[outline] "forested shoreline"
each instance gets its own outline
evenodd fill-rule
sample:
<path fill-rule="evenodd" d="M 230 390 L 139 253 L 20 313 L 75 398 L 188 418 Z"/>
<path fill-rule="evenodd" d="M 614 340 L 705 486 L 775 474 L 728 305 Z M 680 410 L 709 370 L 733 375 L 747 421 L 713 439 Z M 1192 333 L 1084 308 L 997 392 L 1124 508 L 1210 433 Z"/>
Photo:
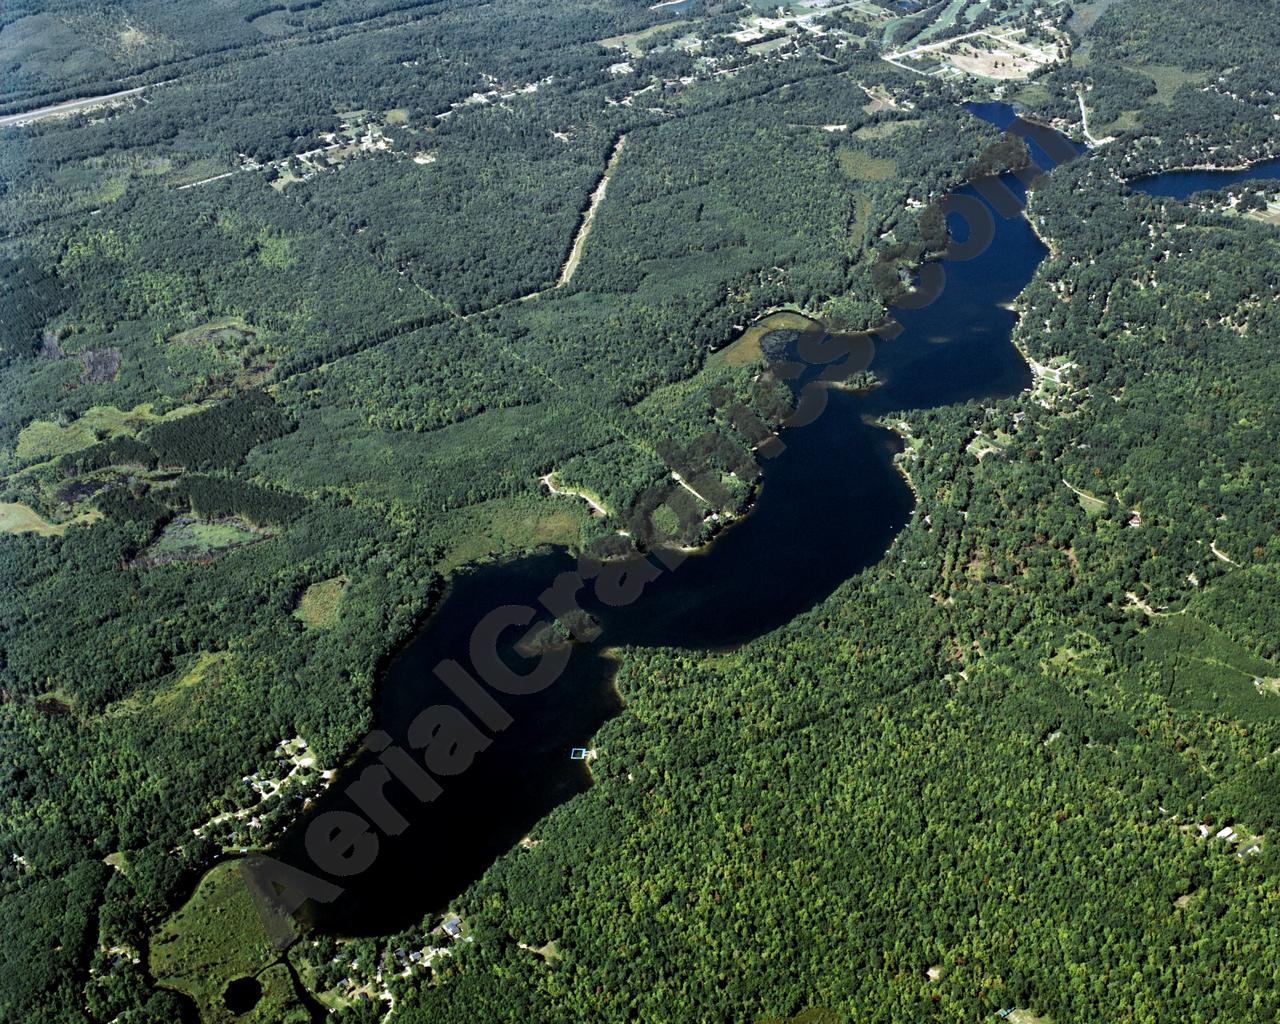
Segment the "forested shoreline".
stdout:
<path fill-rule="evenodd" d="M 675 17 L 642 5 L 244 4 L 187 19 L 146 1 L 110 10 L 78 2 L 21 4 L 0 18 L 0 45 L 38 33 L 73 63 L 16 57 L 0 108 L 9 111 L 157 68 L 180 76 L 138 102 L 1 132 L 0 568 L 0 740 L 9 753 L 0 783 L 0 1017 L 35 1022 L 226 1020 L 225 981 L 256 976 L 263 998 L 242 1020 L 310 1020 L 298 985 L 343 1021 L 426 1019 L 448 1012 L 486 1019 L 976 1019 L 1009 1009 L 1052 1019 L 1272 1020 L 1276 1013 L 1276 749 L 1280 744 L 1280 552 L 1274 532 L 1276 228 L 1209 201 L 1187 204 L 1137 194 L 1126 181 L 1175 166 L 1246 164 L 1275 153 L 1267 61 L 1275 28 L 1237 2 L 1214 14 L 1191 0 L 1109 6 L 1066 61 L 1005 90 L 1039 117 L 1078 126 L 1080 89 L 1104 145 L 1038 187 L 1028 217 L 1053 251 L 1021 298 L 1017 342 L 1039 368 L 1035 390 L 1008 399 L 886 417 L 904 436 L 918 512 L 885 557 L 812 611 L 735 653 L 622 650 L 617 685 L 627 708 L 595 736 L 594 788 L 562 804 L 457 900 L 469 942 L 431 937 L 440 920 L 382 939 L 305 938 L 280 965 L 222 875 L 195 889 L 208 865 L 273 836 L 349 756 L 372 722 L 380 674 L 462 566 L 554 543 L 575 550 L 626 525 L 626 510 L 671 472 L 662 452 L 720 425 L 726 394 L 776 418 L 755 354 L 732 341 L 765 310 L 799 307 L 855 329 L 881 322 L 885 301 L 940 240 L 928 204 L 960 181 L 998 137 L 957 105 L 992 88 L 908 72 L 879 59 L 886 21 L 740 41 L 737 8 L 701 3 Z M 591 193 L 620 135 L 626 140 L 571 281 L 556 284 Z M 724 475 L 725 506 L 694 505 L 709 523 L 749 502 L 751 481 Z M 411 969 L 394 954 L 435 945 L 450 953 Z M 547 474 L 611 512 L 541 490 Z M 947 12 L 901 18 L 899 43 Z"/>

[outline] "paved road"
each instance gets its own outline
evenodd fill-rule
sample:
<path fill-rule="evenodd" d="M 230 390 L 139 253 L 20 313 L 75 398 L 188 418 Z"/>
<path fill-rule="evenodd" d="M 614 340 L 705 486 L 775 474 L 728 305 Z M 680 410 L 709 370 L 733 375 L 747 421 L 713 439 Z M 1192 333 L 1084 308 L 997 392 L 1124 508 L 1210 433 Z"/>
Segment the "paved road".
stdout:
<path fill-rule="evenodd" d="M 113 101 L 127 98 L 142 93 L 146 87 L 139 87 L 132 89 L 96 97 L 68 101 L 58 104 L 26 112 L 0 116 L 0 128 L 24 125 L 46 118 L 71 114 Z"/>

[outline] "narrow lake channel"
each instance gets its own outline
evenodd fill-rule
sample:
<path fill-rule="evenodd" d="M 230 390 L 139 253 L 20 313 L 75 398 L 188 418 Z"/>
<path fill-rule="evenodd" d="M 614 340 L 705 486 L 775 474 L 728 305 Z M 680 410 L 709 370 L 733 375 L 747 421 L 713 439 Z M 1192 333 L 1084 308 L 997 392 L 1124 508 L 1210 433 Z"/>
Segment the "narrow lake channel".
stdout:
<path fill-rule="evenodd" d="M 443 796 L 423 805 L 405 792 L 387 792 L 411 825 L 397 838 L 382 837 L 375 868 L 340 881 L 346 890 L 334 903 L 308 905 L 307 921 L 320 931 L 344 935 L 386 935 L 418 923 L 428 912 L 441 910 L 552 809 L 591 785 L 587 764 L 569 759 L 621 705 L 612 683 L 615 663 L 601 653 L 606 647 L 671 646 L 705 650 L 733 647 L 775 629 L 821 601 L 843 582 L 879 560 L 913 514 L 913 495 L 892 461 L 902 441 L 873 420 L 898 410 L 917 410 L 1017 394 L 1032 382 L 1029 369 L 1010 341 L 1017 316 L 1008 307 L 1029 282 L 1046 251 L 1024 218 L 995 216 L 996 238 L 983 254 L 967 262 L 943 261 L 947 284 L 932 305 L 893 311 L 904 332 L 879 346 L 871 368 L 882 383 L 869 393 L 830 390 L 826 410 L 814 423 L 784 431 L 785 453 L 763 463 L 763 482 L 752 511 L 703 550 L 649 584 L 636 602 L 618 609 L 583 601 L 604 627 L 600 640 L 574 647 L 567 667 L 553 686 L 533 696 L 502 699 L 513 721 L 463 774 L 447 778 Z M 475 625 L 503 604 L 538 606 L 538 598 L 559 574 L 576 568 L 576 559 L 560 548 L 459 573 L 439 608 L 389 666 L 380 691 L 378 725 L 403 744 L 409 724 L 425 706 L 460 703 L 431 671 L 445 658 L 470 665 L 468 643 Z M 286 862 L 314 872 L 304 849 L 305 828 L 321 812 L 354 809 L 344 786 L 373 761 L 373 755 L 362 754 L 290 829 L 274 853 Z M 1003 129 L 1017 116 L 1004 104 L 970 104 L 968 110 Z M 1026 194 L 1018 181 L 1006 175 L 1006 182 L 1020 199 Z M 1032 150 L 1042 168 L 1054 164 Z"/>

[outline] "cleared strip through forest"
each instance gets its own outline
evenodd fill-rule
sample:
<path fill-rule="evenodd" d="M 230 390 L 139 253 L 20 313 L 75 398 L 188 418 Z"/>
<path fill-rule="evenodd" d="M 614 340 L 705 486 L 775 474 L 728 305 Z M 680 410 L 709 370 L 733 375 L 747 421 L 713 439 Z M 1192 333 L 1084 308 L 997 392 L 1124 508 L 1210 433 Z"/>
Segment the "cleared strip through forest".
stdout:
<path fill-rule="evenodd" d="M 117 101 L 124 100 L 143 93 L 148 87 L 144 86 L 100 96 L 70 100 L 35 110 L 0 116 L 0 127 L 20 126 L 54 116 L 66 116 Z"/>
<path fill-rule="evenodd" d="M 610 179 L 617 165 L 626 141 L 626 134 L 618 137 L 603 174 L 592 195 L 588 208 L 583 217 L 568 258 L 561 271 L 556 287 L 562 287 L 569 282 L 580 263 L 584 248 L 598 209 L 604 199 Z"/>

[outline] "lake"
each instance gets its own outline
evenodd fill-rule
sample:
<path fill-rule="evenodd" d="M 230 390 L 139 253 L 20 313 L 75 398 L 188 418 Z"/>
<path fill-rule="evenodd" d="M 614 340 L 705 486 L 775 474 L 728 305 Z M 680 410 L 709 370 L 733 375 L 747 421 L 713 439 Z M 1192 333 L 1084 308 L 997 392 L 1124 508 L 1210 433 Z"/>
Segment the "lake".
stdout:
<path fill-rule="evenodd" d="M 1150 195 L 1184 200 L 1199 191 L 1216 190 L 1245 181 L 1280 179 L 1280 157 L 1256 163 L 1244 169 L 1224 170 L 1197 170 L 1175 171 L 1130 180 L 1128 184 L 1133 189 Z"/>
<path fill-rule="evenodd" d="M 762 463 L 762 485 L 750 514 L 721 534 L 712 544 L 647 585 L 637 601 L 619 609 L 583 600 L 604 629 L 600 640 L 574 647 L 566 669 L 551 687 L 533 696 L 501 698 L 513 721 L 464 773 L 443 779 L 444 795 L 424 805 L 393 783 L 386 789 L 390 800 L 412 824 L 398 837 L 382 837 L 377 862 L 369 871 L 339 880 L 346 890 L 334 903 L 308 905 L 303 916 L 317 930 L 346 935 L 384 935 L 415 925 L 429 912 L 442 910 L 553 808 L 591 785 L 587 763 L 570 759 L 571 748 L 587 747 L 599 726 L 623 707 L 613 685 L 615 662 L 603 652 L 606 647 L 673 646 L 705 650 L 727 649 L 763 635 L 818 604 L 849 578 L 879 561 L 913 514 L 913 495 L 892 461 L 902 441 L 872 421 L 888 414 L 1013 395 L 1031 385 L 1029 369 L 1010 341 L 1017 316 L 1007 308 L 1029 282 L 1046 252 L 1023 217 L 995 217 L 994 243 L 971 262 L 941 261 L 947 283 L 931 306 L 893 309 L 903 333 L 878 347 L 872 367 L 881 385 L 866 393 L 831 389 L 825 412 L 810 425 L 784 430 L 785 453 Z M 427 705 L 460 703 L 431 673 L 443 658 L 470 665 L 468 644 L 473 628 L 488 612 L 507 604 L 538 605 L 538 596 L 577 560 L 559 548 L 459 573 L 438 609 L 392 662 L 383 680 L 377 714 L 380 727 L 402 744 L 410 722 Z M 287 862 L 314 872 L 302 844 L 308 823 L 325 811 L 355 809 L 344 787 L 375 759 L 363 753 L 288 832 L 274 854 Z M 971 111 L 1003 129 L 1015 121 L 1012 107 L 973 104 Z M 515 668 L 524 660 L 508 647 L 501 654 Z M 1006 175 L 1010 190 L 1024 199 L 1023 185 Z M 962 223 L 951 224 L 959 242 L 964 240 Z M 959 193 L 979 197 L 972 185 Z"/>

